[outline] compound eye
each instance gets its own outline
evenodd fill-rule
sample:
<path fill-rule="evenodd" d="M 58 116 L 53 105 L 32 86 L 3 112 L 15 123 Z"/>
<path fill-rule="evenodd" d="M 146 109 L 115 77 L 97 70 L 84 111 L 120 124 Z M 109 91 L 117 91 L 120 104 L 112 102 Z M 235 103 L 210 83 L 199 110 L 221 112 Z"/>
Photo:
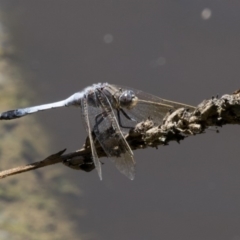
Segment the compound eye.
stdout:
<path fill-rule="evenodd" d="M 134 95 L 132 91 L 125 91 L 120 95 L 120 99 L 119 99 L 122 104 L 127 104 L 132 101 L 132 95 Z"/>
<path fill-rule="evenodd" d="M 134 106 L 135 106 L 137 98 L 132 90 L 127 90 L 125 91 L 121 94 L 119 98 L 120 106 L 128 108 L 130 108 Z"/>

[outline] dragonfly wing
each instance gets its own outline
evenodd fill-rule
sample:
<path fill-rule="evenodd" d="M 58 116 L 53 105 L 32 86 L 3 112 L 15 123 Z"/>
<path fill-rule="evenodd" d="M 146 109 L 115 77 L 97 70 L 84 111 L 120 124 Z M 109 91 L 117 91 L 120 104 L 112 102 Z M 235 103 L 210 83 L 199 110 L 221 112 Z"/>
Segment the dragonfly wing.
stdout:
<path fill-rule="evenodd" d="M 163 119 L 165 116 L 169 111 L 170 110 L 174 110 L 180 108 L 186 108 L 192 111 L 196 108 L 195 107 L 190 105 L 185 104 L 172 101 L 164 99 L 158 97 L 144 92 L 140 90 L 138 90 L 131 88 L 114 85 L 113 86 L 117 89 L 121 89 L 121 91 L 130 90 L 132 90 L 138 99 L 137 103 L 133 108 L 129 109 L 124 109 L 128 116 L 136 120 L 135 122 L 132 122 L 128 120 L 122 116 L 121 120 L 123 119 L 125 125 L 131 125 L 135 126 L 137 122 L 145 121 L 149 116 L 156 124 L 161 124 Z"/>
<path fill-rule="evenodd" d="M 126 176 L 131 180 L 133 180 L 135 176 L 135 161 L 132 154 L 127 153 L 123 153 L 122 152 L 121 157 L 113 157 L 113 161 L 115 164 L 115 165 L 120 172 Z"/>
<path fill-rule="evenodd" d="M 85 125 L 85 127 L 87 131 L 89 137 L 91 149 L 93 161 L 97 171 L 100 178 L 101 181 L 102 179 L 102 175 L 101 164 L 98 157 L 94 143 L 89 119 L 89 112 L 88 107 L 87 100 L 84 96 L 81 100 L 82 113 L 82 117 L 84 121 Z"/>
<path fill-rule="evenodd" d="M 101 89 L 96 89 L 95 93 L 88 94 L 87 100 L 88 104 L 88 108 L 89 120 L 91 128 L 107 156 L 112 158 L 118 170 L 129 178 L 133 180 L 135 173 L 135 163 L 132 151 L 125 139 L 122 133 L 115 115 L 108 98 L 105 94 Z"/>

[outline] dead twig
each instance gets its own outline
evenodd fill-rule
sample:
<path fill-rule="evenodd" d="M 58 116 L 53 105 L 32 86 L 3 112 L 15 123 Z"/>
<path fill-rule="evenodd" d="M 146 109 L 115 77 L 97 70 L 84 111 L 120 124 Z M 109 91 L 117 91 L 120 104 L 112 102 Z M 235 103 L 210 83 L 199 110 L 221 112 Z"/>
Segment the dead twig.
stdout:
<path fill-rule="evenodd" d="M 156 147 L 160 145 L 166 145 L 171 141 L 182 141 L 186 136 L 200 134 L 204 132 L 206 128 L 212 126 L 219 127 L 228 124 L 240 124 L 240 90 L 236 90 L 233 94 L 228 95 L 224 95 L 220 98 L 216 97 L 204 101 L 198 105 L 194 112 L 190 112 L 186 109 L 181 108 L 167 114 L 163 120 L 163 124 L 156 126 L 152 120 L 148 119 L 145 121 L 137 124 L 134 129 L 130 129 L 129 134 L 125 136 L 128 143 L 132 150 L 141 149 L 149 147 Z M 91 158 L 91 152 L 88 137 L 86 142 L 81 150 L 63 155 L 66 149 L 52 155 L 41 161 L 26 165 L 27 166 L 21 166 L 0 172 L 0 178 L 4 178 L 13 175 L 58 163 L 61 163 L 74 169 L 80 169 L 88 172 L 95 168 Z M 98 156 L 101 157 L 106 156 L 99 144 L 96 148 Z"/>

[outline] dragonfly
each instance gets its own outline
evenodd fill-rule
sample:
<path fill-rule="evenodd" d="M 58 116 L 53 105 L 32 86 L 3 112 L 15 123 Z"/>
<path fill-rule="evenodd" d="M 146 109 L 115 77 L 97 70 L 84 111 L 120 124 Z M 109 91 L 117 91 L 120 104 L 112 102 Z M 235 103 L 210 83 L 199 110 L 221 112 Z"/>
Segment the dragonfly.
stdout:
<path fill-rule="evenodd" d="M 135 166 L 136 164 L 133 153 L 129 145 L 125 139 L 125 134 L 129 128 L 133 127 L 138 123 L 147 119 L 150 117 L 154 123 L 161 124 L 164 117 L 170 110 L 181 108 L 186 108 L 193 112 L 196 107 L 160 98 L 136 89 L 105 83 L 98 83 L 91 86 L 87 87 L 81 91 L 77 92 L 66 99 L 61 101 L 31 107 L 15 109 L 0 113 L 0 120 L 10 120 L 22 117 L 36 112 L 55 108 L 72 106 L 79 107 L 81 110 L 82 119 L 89 138 L 93 163 L 101 180 L 102 180 L 102 174 L 101 163 L 98 157 L 96 149 L 96 140 L 98 142 L 106 154 L 106 156 L 112 159 L 118 170 L 132 180 L 135 178 Z"/>

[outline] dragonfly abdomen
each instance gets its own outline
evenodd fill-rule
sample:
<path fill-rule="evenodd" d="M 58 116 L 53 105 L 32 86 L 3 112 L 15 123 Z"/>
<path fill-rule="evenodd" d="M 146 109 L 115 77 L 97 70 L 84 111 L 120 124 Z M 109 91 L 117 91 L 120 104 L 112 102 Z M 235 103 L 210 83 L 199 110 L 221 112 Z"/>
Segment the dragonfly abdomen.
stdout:
<path fill-rule="evenodd" d="M 2 113 L 1 112 L 0 119 L 5 120 L 9 120 L 19 118 L 25 115 L 25 113 L 23 113 L 21 109 L 16 109 L 18 110 L 10 110 Z"/>

